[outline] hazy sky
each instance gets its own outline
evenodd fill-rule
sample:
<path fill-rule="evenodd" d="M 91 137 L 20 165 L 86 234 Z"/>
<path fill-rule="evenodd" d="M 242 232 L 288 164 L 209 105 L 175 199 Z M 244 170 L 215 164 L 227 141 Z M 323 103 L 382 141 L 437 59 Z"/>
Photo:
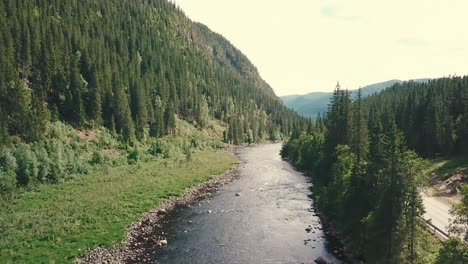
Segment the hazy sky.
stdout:
<path fill-rule="evenodd" d="M 468 0 L 462 0 L 292 0 L 288 1 L 270 0 L 174 0 L 191 19 L 205 24 L 228 39 L 248 57 L 258 69 L 261 75 L 273 88 L 278 95 L 305 93 L 316 91 L 331 91 L 338 80 L 345 87 L 350 89 L 392 79 L 411 79 L 427 77 L 439 77 L 451 75 L 463 75 L 468 73 Z"/>

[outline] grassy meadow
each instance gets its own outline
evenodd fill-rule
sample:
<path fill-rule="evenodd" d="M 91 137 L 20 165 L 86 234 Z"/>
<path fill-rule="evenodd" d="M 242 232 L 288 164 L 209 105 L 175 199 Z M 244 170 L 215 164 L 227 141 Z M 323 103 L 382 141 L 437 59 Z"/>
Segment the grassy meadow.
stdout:
<path fill-rule="evenodd" d="M 224 152 L 211 150 L 192 153 L 190 159 L 180 157 L 165 159 L 157 159 L 153 161 L 115 167 L 105 166 L 89 174 L 58 185 L 40 185 L 33 191 L 24 191 L 13 197 L 0 199 L 0 263 L 63 263 L 72 262 L 75 257 L 85 254 L 87 249 L 100 245 L 108 247 L 123 240 L 128 225 L 141 217 L 143 213 L 155 207 L 168 197 L 182 195 L 186 189 L 211 178 L 228 170 L 237 162 L 235 158 Z"/>

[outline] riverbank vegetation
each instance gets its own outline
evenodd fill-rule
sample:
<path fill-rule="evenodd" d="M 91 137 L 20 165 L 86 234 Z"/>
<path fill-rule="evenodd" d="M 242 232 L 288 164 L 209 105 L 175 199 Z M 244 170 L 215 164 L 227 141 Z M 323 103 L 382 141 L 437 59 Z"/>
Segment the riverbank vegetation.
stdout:
<path fill-rule="evenodd" d="M 0 0 L 0 255 L 0 262 L 64 262 L 92 247 L 120 242 L 126 227 L 146 210 L 156 206 L 164 198 L 182 193 L 184 189 L 224 171 L 232 166 L 233 159 L 218 151 L 231 144 L 251 143 L 280 139 L 289 133 L 294 124 L 308 122 L 285 107 L 251 62 L 222 36 L 211 31 L 204 25 L 190 21 L 174 4 L 164 0 L 136 1 L 68 1 Z"/>
<path fill-rule="evenodd" d="M 236 161 L 230 154 L 218 151 L 203 151 L 194 153 L 189 160 L 185 155 L 172 157 L 167 159 L 157 158 L 131 165 L 112 167 L 105 166 L 84 177 L 79 177 L 59 185 L 41 185 L 33 191 L 20 193 L 10 200 L 0 200 L 0 228 L 2 232 L 0 239 L 0 262 L 42 263 L 54 260 L 58 262 L 70 262 L 77 256 L 85 254 L 87 250 L 99 245 L 109 247 L 120 242 L 124 239 L 128 225 L 141 217 L 143 213 L 157 207 L 160 202 L 169 197 L 182 195 L 186 189 L 224 172 L 233 166 Z"/>
<path fill-rule="evenodd" d="M 427 254 L 434 254 L 419 246 L 428 241 L 422 240 L 419 224 L 423 209 L 420 192 L 428 183 L 428 174 L 424 173 L 429 163 L 420 157 L 433 157 L 437 155 L 466 155 L 468 134 L 468 77 L 452 77 L 421 83 L 408 82 L 396 85 L 379 94 L 364 99 L 358 94 L 357 99 L 353 102 L 348 91 L 343 89 L 338 85 L 330 102 L 328 111 L 323 117 L 318 117 L 313 127 L 295 127 L 291 137 L 282 149 L 282 156 L 288 159 L 299 168 L 311 172 L 315 182 L 315 193 L 318 206 L 323 213 L 343 235 L 346 245 L 352 253 L 363 258 L 370 263 L 432 263 L 436 256 L 427 258 Z"/>

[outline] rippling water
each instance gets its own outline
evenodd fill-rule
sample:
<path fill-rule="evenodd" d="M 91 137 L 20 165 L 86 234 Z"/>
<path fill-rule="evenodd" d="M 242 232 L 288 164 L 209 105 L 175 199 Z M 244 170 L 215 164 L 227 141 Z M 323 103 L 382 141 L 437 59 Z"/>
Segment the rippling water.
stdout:
<path fill-rule="evenodd" d="M 240 149 L 240 157 L 244 163 L 240 165 L 240 178 L 223 187 L 209 199 L 203 200 L 189 208 L 179 208 L 168 216 L 164 228 L 167 234 L 168 246 L 157 252 L 153 257 L 161 263 L 217 263 L 311 263 L 320 256 L 333 263 L 340 263 L 326 248 L 326 239 L 322 231 L 319 218 L 314 215 L 311 207 L 313 202 L 309 196 L 311 184 L 301 173 L 296 171 L 290 164 L 282 160 L 279 155 L 281 144 L 271 144 Z"/>

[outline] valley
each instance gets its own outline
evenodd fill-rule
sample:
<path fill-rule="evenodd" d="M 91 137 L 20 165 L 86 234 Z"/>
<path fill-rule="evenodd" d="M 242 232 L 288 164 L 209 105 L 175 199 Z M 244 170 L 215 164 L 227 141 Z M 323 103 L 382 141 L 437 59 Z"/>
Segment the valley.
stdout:
<path fill-rule="evenodd" d="M 274 264 L 278 263 L 468 264 L 468 76 L 466 63 L 468 38 L 462 33 L 467 5 L 462 1 L 429 5 L 398 0 L 378 5 L 371 1 L 298 1 L 291 5 L 274 1 L 156 0 L 137 1 L 121 0 L 0 0 L 0 263 L 182 263 L 219 263 Z M 351 90 L 376 80 L 389 80 Z M 297 92 L 305 95 L 276 96 Z M 342 87 L 340 83 L 351 84 L 356 87 Z"/>

